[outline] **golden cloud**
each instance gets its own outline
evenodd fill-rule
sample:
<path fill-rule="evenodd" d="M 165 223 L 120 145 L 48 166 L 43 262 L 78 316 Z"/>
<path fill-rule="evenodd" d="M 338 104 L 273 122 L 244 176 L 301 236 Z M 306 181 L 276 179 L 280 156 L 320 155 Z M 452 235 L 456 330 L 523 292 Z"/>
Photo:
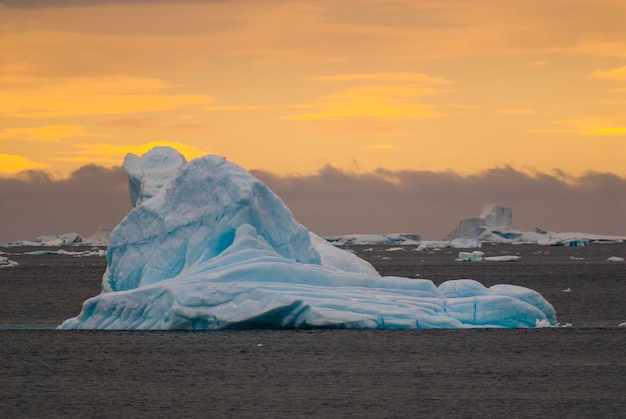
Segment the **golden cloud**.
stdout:
<path fill-rule="evenodd" d="M 535 111 L 527 109 L 505 109 L 501 110 L 497 110 L 496 112 L 501 114 L 522 115 L 526 115 L 533 114 L 536 112 Z"/>
<path fill-rule="evenodd" d="M 622 67 L 608 70 L 596 70 L 589 76 L 592 78 L 604 79 L 617 81 L 618 80 L 626 80 L 626 66 Z"/>
<path fill-rule="evenodd" d="M 300 120 L 314 120 L 348 118 L 360 118 L 367 117 L 371 118 L 400 119 L 432 118 L 445 116 L 445 114 L 426 104 L 411 102 L 412 98 L 444 93 L 444 90 L 396 86 L 364 86 L 344 90 L 324 97 L 321 102 L 304 105 L 298 107 L 319 108 L 320 112 L 293 115 L 286 118 Z"/>
<path fill-rule="evenodd" d="M 313 81 L 332 82 L 354 81 L 363 82 L 407 82 L 434 85 L 447 85 L 452 84 L 452 82 L 443 78 L 435 77 L 419 73 L 403 72 L 397 72 L 395 73 L 382 73 L 360 74 L 350 74 L 313 77 L 308 79 Z"/>
<path fill-rule="evenodd" d="M 25 170 L 36 169 L 40 169 L 45 168 L 50 166 L 48 165 L 34 162 L 23 156 L 16 155 L 0 154 L 0 175 L 10 175 L 18 173 Z"/>
<path fill-rule="evenodd" d="M 212 111 L 244 111 L 264 109 L 264 106 L 250 105 L 218 105 L 216 106 L 210 106 L 201 108 L 201 110 Z"/>
<path fill-rule="evenodd" d="M 626 126 L 623 126 L 612 121 L 606 118 L 590 118 L 584 119 L 575 119 L 555 121 L 554 124 L 564 126 L 568 128 L 544 129 L 531 130 L 530 132 L 539 133 L 574 133 L 579 135 L 596 136 L 616 136 L 626 135 Z"/>
<path fill-rule="evenodd" d="M 213 103 L 211 96 L 168 93 L 159 93 L 163 90 L 177 87 L 156 79 L 116 76 L 106 77 L 58 79 L 35 78 L 28 82 L 28 78 L 23 78 L 10 89 L 4 89 L 0 103 L 0 114 L 6 117 L 25 118 L 44 118 L 146 112 L 171 110 L 189 106 Z"/>
<path fill-rule="evenodd" d="M 390 144 L 375 144 L 377 145 L 373 145 L 366 147 L 367 149 L 376 150 L 390 150 L 399 148 L 395 146 Z"/>
<path fill-rule="evenodd" d="M 83 127 L 74 125 L 50 125 L 52 126 L 47 126 L 23 128 L 11 128 L 0 132 L 0 139 L 7 138 L 12 138 L 27 141 L 57 142 L 69 138 L 83 136 L 101 136 L 103 135 L 88 133 Z"/>
<path fill-rule="evenodd" d="M 588 130 L 583 132 L 586 135 L 626 135 L 626 126 L 615 126 L 613 127 L 605 127 Z"/>

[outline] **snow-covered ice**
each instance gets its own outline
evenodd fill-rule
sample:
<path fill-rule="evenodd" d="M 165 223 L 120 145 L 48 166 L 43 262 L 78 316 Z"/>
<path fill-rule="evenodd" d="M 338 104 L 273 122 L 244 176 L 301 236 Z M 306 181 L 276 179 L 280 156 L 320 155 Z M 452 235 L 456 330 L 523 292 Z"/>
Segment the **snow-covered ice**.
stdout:
<path fill-rule="evenodd" d="M 532 327 L 558 324 L 553 307 L 536 291 L 513 285 L 496 285 L 488 288 L 470 279 L 451 280 L 436 286 L 430 280 L 380 276 L 369 263 L 322 240 L 296 221 L 289 210 L 275 194 L 248 172 L 218 156 L 206 156 L 186 163 L 174 149 L 159 147 L 140 157 L 129 154 L 123 167 L 129 170 L 131 197 L 136 206 L 110 234 L 102 294 L 85 301 L 80 315 L 63 322 L 60 329 L 171 329 L 298 328 L 324 327 L 329 328 L 386 329 L 494 327 Z"/>

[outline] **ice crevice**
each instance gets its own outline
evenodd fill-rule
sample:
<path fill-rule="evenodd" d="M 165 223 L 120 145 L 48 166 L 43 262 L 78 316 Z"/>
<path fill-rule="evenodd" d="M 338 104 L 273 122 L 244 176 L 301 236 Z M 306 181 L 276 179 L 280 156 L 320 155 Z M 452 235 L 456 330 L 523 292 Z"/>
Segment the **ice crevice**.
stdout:
<path fill-rule="evenodd" d="M 497 285 L 487 288 L 472 279 L 449 280 L 437 286 L 430 280 L 380 276 L 369 263 L 328 243 L 297 222 L 279 197 L 247 171 L 219 156 L 205 156 L 188 162 L 176 151 L 168 147 L 157 147 L 142 156 L 128 155 L 123 166 L 129 174 L 129 190 L 134 207 L 110 234 L 102 294 L 86 300 L 79 315 L 62 323 L 61 329 L 151 330 L 187 329 L 322 328 L 385 329 L 495 327 L 532 327 L 558 323 L 553 307 L 536 291 L 512 285 Z"/>

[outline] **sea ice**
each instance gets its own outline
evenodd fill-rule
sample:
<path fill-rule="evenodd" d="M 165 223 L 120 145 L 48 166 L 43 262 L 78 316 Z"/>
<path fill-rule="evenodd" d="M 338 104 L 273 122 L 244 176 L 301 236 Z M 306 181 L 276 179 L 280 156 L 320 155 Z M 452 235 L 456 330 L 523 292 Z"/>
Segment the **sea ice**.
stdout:
<path fill-rule="evenodd" d="M 18 262 L 12 260 L 7 257 L 1 256 L 0 257 L 0 268 L 5 268 L 16 267 L 19 265 Z"/>
<path fill-rule="evenodd" d="M 520 260 L 521 256 L 511 255 L 504 255 L 502 256 L 491 256 L 482 258 L 486 261 L 493 262 L 507 262 Z"/>
<path fill-rule="evenodd" d="M 513 285 L 496 285 L 488 288 L 470 279 L 451 280 L 436 286 L 430 280 L 380 276 L 369 263 L 320 239 L 294 220 L 290 211 L 276 195 L 248 172 L 218 156 L 206 156 L 186 163 L 171 148 L 156 148 L 141 157 L 129 155 L 123 167 L 129 170 L 131 195 L 135 207 L 110 234 L 102 294 L 85 301 L 81 313 L 59 325 L 60 329 L 150 329 L 323 328 L 388 329 L 494 327 L 532 327 L 558 324 L 553 307 L 536 291 Z"/>
<path fill-rule="evenodd" d="M 472 252 L 459 252 L 459 253 L 458 257 L 454 260 L 458 261 L 465 262 L 479 262 L 483 261 L 484 256 L 484 252 L 478 251 L 474 251 Z"/>

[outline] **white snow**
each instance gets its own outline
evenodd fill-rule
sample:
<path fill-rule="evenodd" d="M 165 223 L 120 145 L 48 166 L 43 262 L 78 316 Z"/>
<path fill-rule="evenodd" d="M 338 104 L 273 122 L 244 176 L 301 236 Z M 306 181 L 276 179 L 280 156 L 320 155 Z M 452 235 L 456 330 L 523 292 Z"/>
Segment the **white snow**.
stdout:
<path fill-rule="evenodd" d="M 612 256 L 607 259 L 607 261 L 614 262 L 623 262 L 624 260 L 624 258 L 622 257 Z"/>
<path fill-rule="evenodd" d="M 488 288 L 470 279 L 451 280 L 436 286 L 430 280 L 380 276 L 369 263 L 320 239 L 294 220 L 290 211 L 272 191 L 246 171 L 218 156 L 207 156 L 184 163 L 173 170 L 178 153 L 168 148 L 157 148 L 141 157 L 129 155 L 124 166 L 132 172 L 130 187 L 136 206 L 110 234 L 103 293 L 84 302 L 81 314 L 58 327 L 64 329 L 192 329 L 341 327 L 361 329 L 503 327 L 532 327 L 558 324 L 553 307 L 536 291 L 513 285 L 496 285 Z M 156 172 L 158 182 L 148 180 Z M 167 170 L 160 170 L 158 164 L 164 164 Z"/>

